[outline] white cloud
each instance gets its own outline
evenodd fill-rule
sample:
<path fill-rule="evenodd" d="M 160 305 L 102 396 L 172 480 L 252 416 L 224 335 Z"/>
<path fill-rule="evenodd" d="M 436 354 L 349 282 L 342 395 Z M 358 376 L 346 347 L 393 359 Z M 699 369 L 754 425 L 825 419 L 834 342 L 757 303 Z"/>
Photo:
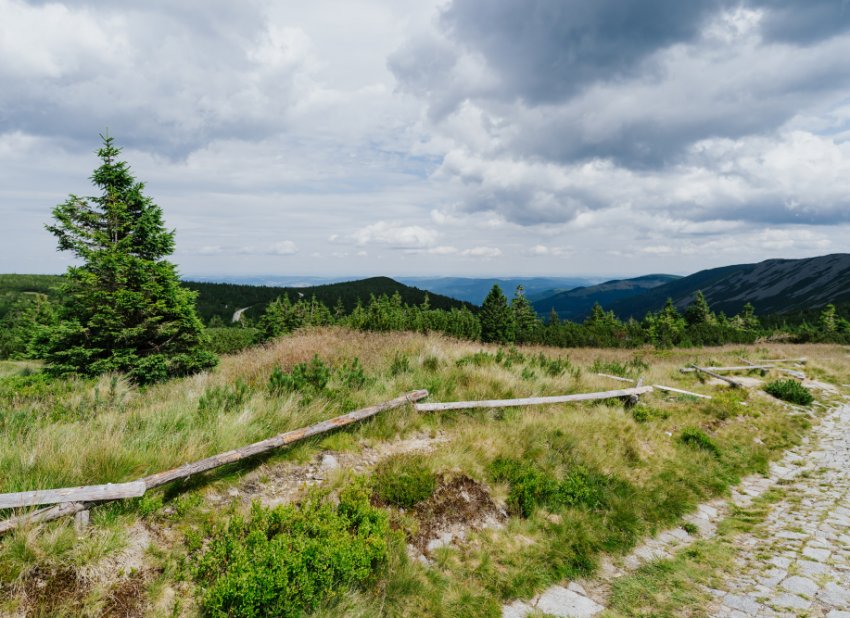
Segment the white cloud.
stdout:
<path fill-rule="evenodd" d="M 437 238 L 437 233 L 433 230 L 417 225 L 404 225 L 398 222 L 381 221 L 359 229 L 352 233 L 351 237 L 357 245 L 381 245 L 398 249 L 421 249 L 429 247 L 434 244 Z"/>
<path fill-rule="evenodd" d="M 571 249 L 559 247 L 554 247 L 538 244 L 531 247 L 524 252 L 526 255 L 534 257 L 561 257 L 570 255 L 574 252 Z"/>
<path fill-rule="evenodd" d="M 502 251 L 498 248 L 483 246 L 478 246 L 472 248 L 466 249 L 460 252 L 460 255 L 465 257 L 486 258 L 494 258 L 502 256 Z"/>
<path fill-rule="evenodd" d="M 274 244 L 270 247 L 270 253 L 276 255 L 293 255 L 297 253 L 298 249 L 295 243 L 291 241 L 287 240 L 285 241 L 281 241 Z"/>

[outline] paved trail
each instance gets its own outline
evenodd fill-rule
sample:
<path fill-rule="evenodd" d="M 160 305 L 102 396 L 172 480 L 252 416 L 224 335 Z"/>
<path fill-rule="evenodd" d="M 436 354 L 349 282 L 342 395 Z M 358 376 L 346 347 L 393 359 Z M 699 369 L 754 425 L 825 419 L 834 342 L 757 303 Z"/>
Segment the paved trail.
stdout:
<path fill-rule="evenodd" d="M 795 476 L 786 488 L 786 499 L 775 506 L 757 533 L 743 537 L 736 573 L 726 583 L 724 590 L 712 591 L 718 599 L 712 615 L 720 617 L 769 616 L 827 616 L 831 618 L 850 618 L 850 406 L 845 406 L 829 413 L 816 430 L 817 441 L 812 452 L 803 454 L 804 472 Z"/>
<path fill-rule="evenodd" d="M 686 519 L 698 527 L 702 538 L 714 536 L 717 523 L 728 513 L 729 503 L 744 507 L 777 483 L 781 483 L 787 495 L 783 501 L 775 505 L 768 518 L 755 533 L 740 538 L 741 551 L 736 571 L 721 589 L 711 591 L 715 598 L 709 614 L 721 618 L 792 616 L 850 618 L 850 404 L 830 411 L 802 446 L 788 452 L 778 464 L 772 464 L 769 477 L 749 476 L 733 491 L 730 500 L 716 500 L 701 506 L 698 511 Z M 595 579 L 551 587 L 530 601 L 516 601 L 503 607 L 503 618 L 521 618 L 537 610 L 560 617 L 594 617 L 605 610 L 612 581 L 651 560 L 670 557 L 674 552 L 696 540 L 679 529 L 664 532 L 637 548 L 618 566 L 606 560 Z"/>

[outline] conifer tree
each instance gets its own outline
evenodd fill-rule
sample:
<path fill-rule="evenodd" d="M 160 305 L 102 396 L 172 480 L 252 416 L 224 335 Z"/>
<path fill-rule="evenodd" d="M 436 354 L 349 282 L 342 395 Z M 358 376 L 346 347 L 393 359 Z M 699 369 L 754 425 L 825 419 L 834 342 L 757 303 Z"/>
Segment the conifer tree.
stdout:
<path fill-rule="evenodd" d="M 101 195 L 90 197 L 69 196 L 68 200 L 53 209 L 54 223 L 45 227 L 58 239 L 59 250 L 72 252 L 80 264 L 69 267 L 60 291 L 58 323 L 39 332 L 37 346 L 45 351 L 49 371 L 55 374 L 76 374 L 92 376 L 111 371 L 126 372 L 137 383 L 149 383 L 191 373 L 215 365 L 217 358 L 203 349 L 203 326 L 195 310 L 196 294 L 181 286 L 175 265 L 163 259 L 174 251 L 174 232 L 165 229 L 161 209 L 143 193 L 145 185 L 132 177 L 128 164 L 117 159 L 120 152 L 112 137 L 104 136 L 98 155 L 102 162 L 90 179 Z"/>
<path fill-rule="evenodd" d="M 706 324 L 716 323 L 716 318 L 711 311 L 708 303 L 702 291 L 697 290 L 693 303 L 688 306 L 685 311 L 685 317 L 689 325 Z"/>
<path fill-rule="evenodd" d="M 511 309 L 515 326 L 515 341 L 521 343 L 525 343 L 534 341 L 541 325 L 537 315 L 531 304 L 525 296 L 523 285 L 518 285 L 516 289 L 515 295 L 511 302 Z"/>
<path fill-rule="evenodd" d="M 514 341 L 515 329 L 512 311 L 508 305 L 507 299 L 498 284 L 494 284 L 484 301 L 479 316 L 481 327 L 481 340 L 485 342 L 508 343 Z"/>

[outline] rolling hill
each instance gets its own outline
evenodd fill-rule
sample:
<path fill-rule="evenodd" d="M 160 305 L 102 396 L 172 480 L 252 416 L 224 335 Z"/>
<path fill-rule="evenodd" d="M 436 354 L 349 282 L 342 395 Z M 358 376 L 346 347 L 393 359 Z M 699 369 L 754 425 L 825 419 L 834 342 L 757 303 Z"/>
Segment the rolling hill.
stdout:
<path fill-rule="evenodd" d="M 465 306 L 473 310 L 478 309 L 472 304 L 405 285 L 387 277 L 375 277 L 360 280 L 303 287 L 279 287 L 226 283 L 184 281 L 183 285 L 198 292 L 197 306 L 200 317 L 207 323 L 213 316 L 218 316 L 228 324 L 235 310 L 249 306 L 247 314 L 255 318 L 259 316 L 266 304 L 286 293 L 294 301 L 303 296 L 307 298 L 314 296 L 331 308 L 341 299 L 347 311 L 351 311 L 359 300 L 366 303 L 371 295 L 391 295 L 398 292 L 406 304 L 421 304 L 427 293 L 431 307 L 442 309 L 460 308 Z M 62 281 L 62 275 L 36 275 L 0 274 L 0 319 L 12 305 L 28 295 L 39 294 L 53 296 L 57 285 Z"/>
<path fill-rule="evenodd" d="M 745 303 L 751 302 L 759 314 L 780 314 L 821 307 L 829 303 L 844 303 L 850 301 L 850 254 L 833 254 L 824 256 L 802 259 L 773 259 L 753 264 L 735 265 L 706 270 L 657 286 L 638 295 L 622 299 L 605 306 L 622 318 L 632 317 L 641 318 L 646 312 L 660 309 L 669 297 L 681 309 L 691 303 L 697 291 L 702 290 L 713 310 L 731 314 L 739 312 Z"/>
<path fill-rule="evenodd" d="M 286 293 L 293 302 L 301 297 L 310 298 L 314 296 L 330 308 L 341 300 L 347 312 L 351 311 L 360 299 L 364 304 L 369 301 L 370 295 L 379 296 L 383 294 L 390 296 L 397 292 L 406 304 L 422 304 L 427 293 L 431 308 L 446 309 L 466 307 L 476 309 L 475 305 L 406 285 L 387 277 L 374 277 L 360 280 L 303 287 L 274 287 L 224 283 L 195 282 L 189 281 L 183 284 L 199 293 L 197 304 L 199 314 L 206 322 L 214 315 L 220 316 L 225 322 L 229 322 L 234 310 L 248 306 L 247 315 L 255 318 L 259 316 L 266 304 Z"/>
<path fill-rule="evenodd" d="M 675 275 L 653 274 L 629 279 L 613 280 L 596 285 L 577 288 L 541 298 L 536 300 L 532 299 L 535 310 L 545 318 L 553 308 L 560 318 L 573 321 L 582 321 L 588 314 L 596 301 L 606 308 L 613 303 L 642 294 L 647 290 L 672 282 L 679 278 Z"/>

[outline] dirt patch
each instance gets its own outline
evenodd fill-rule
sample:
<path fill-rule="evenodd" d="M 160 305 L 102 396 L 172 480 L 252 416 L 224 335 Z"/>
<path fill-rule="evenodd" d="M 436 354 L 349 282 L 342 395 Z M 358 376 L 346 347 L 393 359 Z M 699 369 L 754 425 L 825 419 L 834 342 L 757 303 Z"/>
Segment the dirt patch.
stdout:
<path fill-rule="evenodd" d="M 21 582 L 23 597 L 23 610 L 25 616 L 47 616 L 59 614 L 61 609 L 72 615 L 79 607 L 90 587 L 89 583 L 80 577 L 74 568 L 66 567 L 49 569 L 36 566 Z"/>
<path fill-rule="evenodd" d="M 256 499 L 266 506 L 274 506 L 298 501 L 308 487 L 322 483 L 339 468 L 356 472 L 363 472 L 372 467 L 384 458 L 397 454 L 415 452 L 431 452 L 437 444 L 448 442 L 444 434 L 433 436 L 427 433 L 422 433 L 403 440 L 377 443 L 373 446 L 363 446 L 358 452 L 333 452 L 327 451 L 319 454 L 308 464 L 297 464 L 288 462 L 272 465 L 263 465 L 248 475 L 239 486 L 225 490 L 225 495 L 217 494 L 207 494 L 207 500 L 214 505 L 240 499 L 245 505 Z"/>
<path fill-rule="evenodd" d="M 138 572 L 118 582 L 112 586 L 109 592 L 101 616 L 112 618 L 140 618 L 145 615 L 146 601 L 146 586 L 151 574 L 147 572 Z"/>
<path fill-rule="evenodd" d="M 438 547 L 449 544 L 456 539 L 464 539 L 468 530 L 499 526 L 507 517 L 506 511 L 494 502 L 485 486 L 466 475 L 439 475 L 437 487 L 431 497 L 413 508 L 412 513 L 419 522 L 419 530 L 412 543 L 418 551 L 426 555 Z"/>

